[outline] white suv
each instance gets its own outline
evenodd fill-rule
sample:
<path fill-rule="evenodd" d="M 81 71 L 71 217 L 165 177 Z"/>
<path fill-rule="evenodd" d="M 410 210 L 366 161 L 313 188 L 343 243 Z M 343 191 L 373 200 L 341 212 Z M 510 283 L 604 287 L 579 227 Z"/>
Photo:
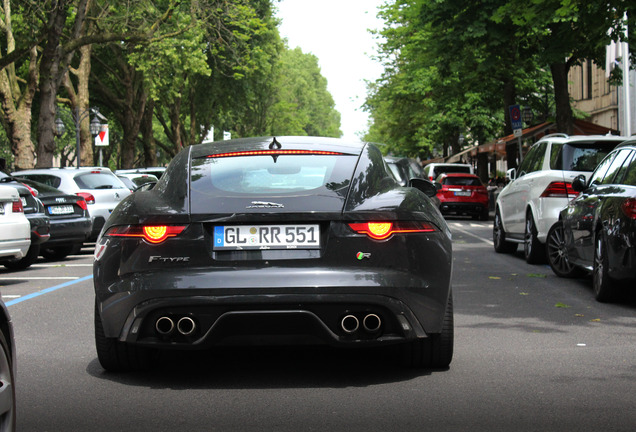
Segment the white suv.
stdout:
<path fill-rule="evenodd" d="M 13 176 L 33 180 L 59 189 L 67 193 L 79 195 L 85 198 L 92 221 L 92 231 L 87 241 L 96 241 L 102 227 L 117 204 L 131 193 L 130 189 L 108 168 L 98 167 L 82 167 L 80 168 L 60 168 L 36 169 L 13 172 Z"/>
<path fill-rule="evenodd" d="M 578 175 L 589 175 L 603 158 L 615 147 L 628 138 L 617 136 L 570 136 L 563 134 L 552 134 L 544 137 L 531 147 L 519 167 L 508 170 L 507 176 L 511 181 L 499 194 L 496 203 L 495 216 L 493 228 L 493 239 L 495 252 L 515 253 L 518 244 L 523 244 L 525 258 L 528 263 L 539 263 L 545 260 L 545 243 L 549 229 L 558 220 L 559 212 L 577 194 L 571 187 L 572 180 Z"/>

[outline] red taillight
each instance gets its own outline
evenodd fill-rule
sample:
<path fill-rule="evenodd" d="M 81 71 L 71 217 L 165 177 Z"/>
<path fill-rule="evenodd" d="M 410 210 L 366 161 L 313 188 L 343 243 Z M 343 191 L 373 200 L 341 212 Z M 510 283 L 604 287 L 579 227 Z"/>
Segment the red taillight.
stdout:
<path fill-rule="evenodd" d="M 419 233 L 432 232 L 436 231 L 435 227 L 431 224 L 426 222 L 404 221 L 398 221 L 396 222 L 371 222 L 349 223 L 349 227 L 359 234 L 365 234 L 374 239 L 379 240 L 387 239 L 389 237 L 394 234 L 403 233 Z"/>
<path fill-rule="evenodd" d="M 17 200 L 19 201 L 13 201 L 12 210 L 13 213 L 23 213 L 24 211 L 23 206 L 21 200 Z"/>
<path fill-rule="evenodd" d="M 82 199 L 77 201 L 77 204 L 81 209 L 86 210 L 88 209 L 86 200 L 84 199 Z"/>
<path fill-rule="evenodd" d="M 636 199 L 634 198 L 627 198 L 623 203 L 621 207 L 624 213 L 631 219 L 636 220 Z"/>
<path fill-rule="evenodd" d="M 38 195 L 38 191 L 35 189 L 24 183 L 22 183 L 30 192 L 34 197 L 37 197 Z"/>
<path fill-rule="evenodd" d="M 84 192 L 79 192 L 75 194 L 82 197 L 83 197 L 87 205 L 88 204 L 95 204 L 95 198 L 92 194 Z"/>
<path fill-rule="evenodd" d="M 541 197 L 546 197 L 567 198 L 571 199 L 576 197 L 579 194 L 572 188 L 572 184 L 567 182 L 553 182 L 549 184 L 541 195 Z"/>
<path fill-rule="evenodd" d="M 118 237 L 140 237 L 151 243 L 157 244 L 162 242 L 169 237 L 173 237 L 179 235 L 187 227 L 183 225 L 150 225 L 146 226 L 138 225 L 129 225 L 125 226 L 121 226 L 111 227 L 105 234 L 105 236 Z"/>

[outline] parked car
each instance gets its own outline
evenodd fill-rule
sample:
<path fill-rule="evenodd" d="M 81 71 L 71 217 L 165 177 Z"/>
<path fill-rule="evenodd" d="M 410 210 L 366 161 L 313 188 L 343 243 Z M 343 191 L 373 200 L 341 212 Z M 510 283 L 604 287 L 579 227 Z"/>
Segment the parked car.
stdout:
<path fill-rule="evenodd" d="M 636 276 L 636 139 L 620 145 L 603 160 L 591 175 L 588 183 L 583 175 L 575 177 L 572 185 L 573 189 L 581 193 L 559 213 L 559 220 L 549 231 L 547 241 L 548 261 L 555 274 L 562 277 L 575 277 L 586 271 L 591 272 L 593 288 L 596 299 L 602 302 L 614 300 L 619 289 L 619 281 L 629 281 L 631 289 Z"/>
<path fill-rule="evenodd" d="M 0 185 L 0 263 L 6 266 L 23 259 L 28 253 L 31 243 L 30 224 L 24 214 L 22 202 L 17 190 L 13 187 L 4 185 Z"/>
<path fill-rule="evenodd" d="M 475 219 L 488 220 L 489 216 L 489 201 L 488 190 L 483 184 L 478 176 L 473 174 L 451 173 L 446 173 L 439 175 L 435 182 L 438 189 L 436 197 L 440 210 L 443 215 L 450 215 L 471 216 Z"/>
<path fill-rule="evenodd" d="M 19 260 L 4 262 L 5 267 L 13 269 L 23 269 L 27 268 L 35 262 L 39 256 L 42 245 L 50 239 L 50 218 L 46 215 L 44 207 L 40 200 L 36 197 L 31 188 L 12 177 L 0 171 L 0 183 L 14 188 L 18 191 L 22 204 L 24 214 L 30 223 L 31 235 L 31 243 L 27 254 Z"/>
<path fill-rule="evenodd" d="M 16 352 L 12 322 L 6 306 L 0 296 L 0 431 L 5 432 L 14 432 L 16 427 L 16 406 L 15 387 L 16 365 Z"/>
<path fill-rule="evenodd" d="M 69 194 L 75 194 L 83 197 L 87 203 L 92 222 L 92 229 L 88 241 L 95 241 L 104 224 L 117 204 L 132 192 L 108 168 L 94 167 L 83 167 L 81 168 L 55 168 L 26 170 L 13 173 L 15 177 L 33 180 L 51 186 Z"/>
<path fill-rule="evenodd" d="M 125 169 L 119 169 L 115 171 L 115 175 L 126 174 L 148 174 L 153 175 L 160 179 L 167 167 L 139 167 L 141 168 Z"/>
<path fill-rule="evenodd" d="M 391 172 L 399 183 L 403 186 L 407 186 L 411 178 L 424 178 L 422 167 L 416 160 L 405 157 L 401 157 L 385 156 L 385 160 Z"/>
<path fill-rule="evenodd" d="M 94 272 L 95 304 L 95 334 L 98 359 L 106 370 L 118 371 L 144 368 L 155 348 L 189 349 L 228 344 L 324 343 L 342 347 L 366 347 L 401 344 L 404 362 L 414 366 L 448 367 L 453 351 L 453 307 L 451 291 L 452 248 L 449 227 L 429 198 L 435 194 L 435 187 L 425 179 L 413 179 L 409 187 L 401 187 L 388 171 L 380 150 L 375 145 L 330 138 L 304 137 L 265 137 L 240 139 L 190 146 L 181 151 L 171 162 L 164 176 L 152 190 L 136 192 L 119 204 L 107 222 L 95 248 Z"/>
<path fill-rule="evenodd" d="M 427 177 L 430 181 L 434 181 L 440 174 L 445 173 L 463 173 L 474 174 L 474 170 L 473 166 L 469 164 L 449 163 L 431 163 L 423 167 L 423 172 L 426 179 Z"/>
<path fill-rule="evenodd" d="M 87 204 L 83 197 L 75 194 L 68 194 L 50 186 L 29 179 L 20 179 L 21 182 L 30 187 L 44 206 L 46 213 L 50 220 L 50 239 L 41 247 L 40 255 L 51 260 L 59 260 L 79 251 L 91 233 L 92 223 Z"/>
<path fill-rule="evenodd" d="M 578 193 L 572 189 L 572 180 L 579 175 L 589 175 L 609 152 L 627 138 L 612 135 L 600 136 L 570 136 L 563 134 L 553 134 L 544 137 L 531 147 L 518 168 L 508 170 L 507 175 L 511 181 L 497 196 L 493 229 L 493 239 L 495 252 L 510 253 L 516 251 L 518 244 L 524 244 L 524 255 L 527 263 L 539 263 L 545 260 L 545 245 L 548 232 L 551 227 L 558 219 L 559 212 Z"/>
<path fill-rule="evenodd" d="M 117 177 L 133 191 L 137 188 L 147 183 L 156 183 L 158 180 L 157 176 L 152 174 L 142 173 L 116 173 Z"/>

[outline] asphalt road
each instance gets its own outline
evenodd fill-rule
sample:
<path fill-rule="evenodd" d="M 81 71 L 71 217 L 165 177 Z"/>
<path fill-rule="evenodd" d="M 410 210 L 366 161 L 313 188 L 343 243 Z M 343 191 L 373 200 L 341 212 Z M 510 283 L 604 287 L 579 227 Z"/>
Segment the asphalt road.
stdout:
<path fill-rule="evenodd" d="M 106 374 L 97 362 L 93 339 L 93 303 L 90 250 L 59 263 L 40 262 L 24 272 L 0 271 L 0 289 L 14 321 L 18 353 L 17 405 L 18 431 L 500 431 L 632 431 L 636 426 L 636 297 L 630 294 L 618 304 L 600 304 L 594 301 L 589 280 L 559 280 L 547 266 L 530 266 L 518 255 L 496 255 L 491 244 L 491 223 L 457 219 L 449 221 L 454 235 L 455 356 L 449 370 L 406 370 L 395 366 L 388 352 L 317 349 L 240 349 L 165 355 L 155 370 L 139 374 Z"/>

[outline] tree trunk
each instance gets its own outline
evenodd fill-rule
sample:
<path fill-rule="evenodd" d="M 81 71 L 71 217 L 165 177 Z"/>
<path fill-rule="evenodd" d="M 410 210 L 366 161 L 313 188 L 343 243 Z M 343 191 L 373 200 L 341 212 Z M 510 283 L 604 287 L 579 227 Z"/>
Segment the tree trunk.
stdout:
<path fill-rule="evenodd" d="M 50 167 L 53 163 L 53 157 L 56 146 L 54 140 L 56 109 L 56 98 L 60 75 L 60 61 L 62 52 L 60 42 L 66 19 L 68 5 L 66 1 L 61 0 L 53 7 L 49 21 L 50 25 L 47 39 L 40 62 L 40 110 L 38 120 L 38 142 L 36 167 Z"/>
<path fill-rule="evenodd" d="M 77 103 L 81 112 L 90 113 L 89 92 L 89 79 L 91 68 L 91 63 L 90 58 L 92 50 L 92 45 L 86 45 L 80 48 L 80 63 L 77 72 L 78 77 L 77 94 Z M 95 165 L 93 143 L 93 137 L 90 131 L 91 114 L 87 114 L 80 124 L 80 157 L 82 166 L 90 166 Z"/>
<path fill-rule="evenodd" d="M 144 163 L 146 167 L 156 166 L 158 165 L 157 156 L 157 151 L 153 131 L 154 100 L 149 99 L 147 103 L 141 127 L 144 155 Z"/>
<path fill-rule="evenodd" d="M 565 61 L 564 62 L 551 64 L 550 67 L 553 80 L 556 111 L 556 123 L 557 131 L 571 135 L 574 130 L 574 121 L 573 114 L 570 103 L 570 98 L 568 88 L 568 77 L 567 77 L 569 68 Z"/>
<path fill-rule="evenodd" d="M 504 133 L 506 136 L 513 133 L 510 117 L 510 112 L 509 107 L 516 104 L 516 87 L 512 78 L 508 78 L 504 83 L 504 98 L 505 110 L 504 108 L 505 118 Z M 518 149 L 518 144 L 517 140 L 515 140 L 506 144 L 506 159 L 508 168 L 516 168 L 520 159 Z"/>

